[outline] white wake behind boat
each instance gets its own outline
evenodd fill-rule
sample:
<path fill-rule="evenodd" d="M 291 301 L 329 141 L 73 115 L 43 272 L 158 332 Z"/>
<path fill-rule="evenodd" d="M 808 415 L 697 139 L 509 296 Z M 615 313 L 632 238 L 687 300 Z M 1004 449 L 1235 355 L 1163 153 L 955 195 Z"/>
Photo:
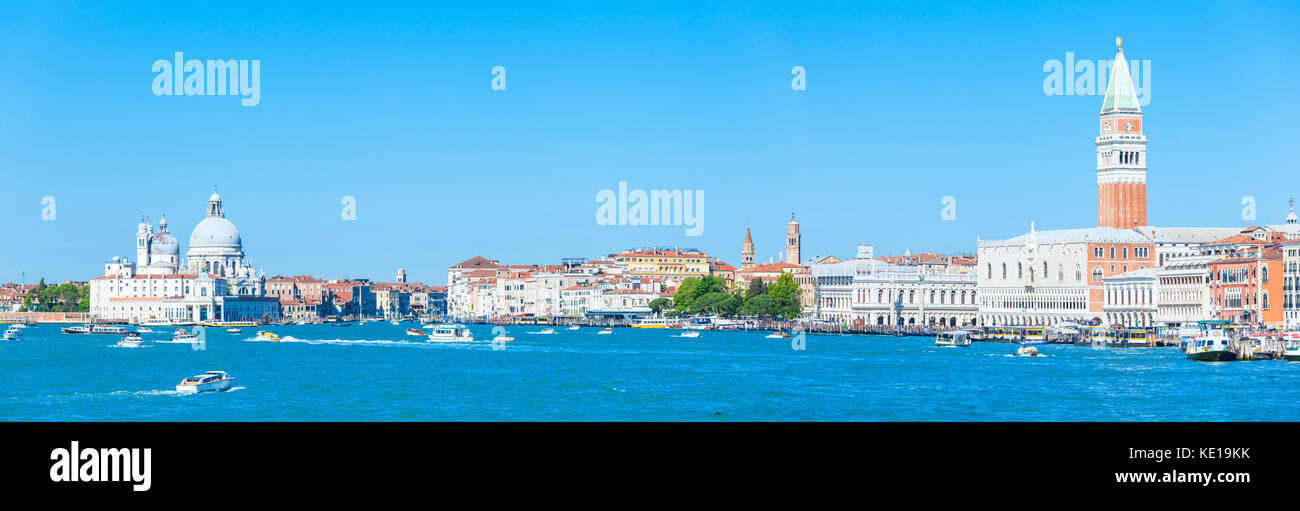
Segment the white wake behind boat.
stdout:
<path fill-rule="evenodd" d="M 701 333 L 697 330 L 688 330 L 681 333 L 678 337 L 683 338 L 699 338 Z"/>
<path fill-rule="evenodd" d="M 230 376 L 224 371 L 209 371 L 203 374 L 185 378 L 181 383 L 176 386 L 176 392 L 183 394 L 191 394 L 203 392 L 220 391 L 224 391 L 229 389 L 234 378 Z"/>

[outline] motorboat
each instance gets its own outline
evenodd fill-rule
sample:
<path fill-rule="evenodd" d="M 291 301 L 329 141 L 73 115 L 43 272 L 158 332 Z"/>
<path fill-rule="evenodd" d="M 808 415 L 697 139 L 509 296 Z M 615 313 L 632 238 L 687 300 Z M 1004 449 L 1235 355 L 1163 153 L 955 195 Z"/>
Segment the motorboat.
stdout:
<path fill-rule="evenodd" d="M 269 341 L 275 342 L 279 342 L 282 340 L 278 335 L 271 332 L 263 331 L 257 331 L 257 337 Z"/>
<path fill-rule="evenodd" d="M 179 328 L 174 332 L 171 342 L 176 343 L 193 343 L 198 341 L 198 336 L 183 328 Z"/>
<path fill-rule="evenodd" d="M 699 338 L 700 334 L 700 330 L 688 330 L 681 333 L 678 337 L 683 338 Z"/>
<path fill-rule="evenodd" d="M 259 326 L 256 322 L 250 321 L 204 321 L 199 323 L 199 326 L 209 327 L 226 328 L 236 327 L 251 328 Z"/>
<path fill-rule="evenodd" d="M 1014 356 L 1021 357 L 1036 357 L 1043 356 L 1038 352 L 1037 348 L 1031 345 L 1021 345 L 1017 350 Z"/>
<path fill-rule="evenodd" d="M 598 335 L 603 335 L 612 334 L 613 332 L 612 328 L 604 328 L 597 332 Z"/>
<path fill-rule="evenodd" d="M 88 326 L 79 325 L 77 326 L 65 327 L 61 328 L 61 332 L 65 334 L 86 334 L 90 333 L 91 328 Z"/>
<path fill-rule="evenodd" d="M 782 332 L 773 332 L 768 335 L 764 337 L 770 339 L 788 339 L 791 337 L 789 334 Z"/>
<path fill-rule="evenodd" d="M 119 325 L 94 325 L 88 332 L 92 334 L 100 334 L 121 335 L 127 331 L 126 327 Z"/>
<path fill-rule="evenodd" d="M 429 342 L 472 342 L 474 339 L 471 331 L 467 326 L 460 324 L 441 324 L 433 327 L 427 338 Z"/>
<path fill-rule="evenodd" d="M 507 342 L 511 342 L 515 340 L 514 337 L 508 336 L 503 333 L 494 337 L 493 337 L 492 341 L 498 343 Z"/>
<path fill-rule="evenodd" d="M 240 328 L 229 328 L 225 331 L 229 333 L 234 333 L 239 334 L 237 333 L 242 333 L 242 329 Z"/>
<path fill-rule="evenodd" d="M 546 335 L 550 335 L 555 333 L 555 330 L 552 328 L 546 328 L 541 331 L 536 333 L 539 334 Z"/>
<path fill-rule="evenodd" d="M 3 340 L 10 341 L 21 339 L 22 335 L 23 329 L 17 325 L 11 325 L 4 331 L 3 336 Z"/>
<path fill-rule="evenodd" d="M 966 347 L 971 345 L 971 339 L 968 331 L 956 331 L 942 332 L 936 335 L 934 344 L 938 347 Z"/>
<path fill-rule="evenodd" d="M 394 319 L 390 321 L 390 324 L 395 325 L 400 325 L 400 321 L 395 319 Z"/>
<path fill-rule="evenodd" d="M 193 394 L 202 392 L 221 391 L 229 390 L 231 383 L 234 378 L 223 371 L 209 371 L 203 374 L 185 378 L 181 383 L 176 386 L 176 392 L 183 394 Z"/>
<path fill-rule="evenodd" d="M 143 340 L 140 334 L 132 331 L 128 331 L 123 334 L 117 345 L 119 347 L 129 347 L 134 348 L 140 346 Z"/>
<path fill-rule="evenodd" d="M 155 333 L 151 328 L 145 327 L 137 327 L 135 331 L 142 334 L 149 333 Z"/>
<path fill-rule="evenodd" d="M 581 327 L 578 325 L 572 325 L 568 327 L 567 330 L 571 331 L 575 331 L 580 330 Z"/>
<path fill-rule="evenodd" d="M 415 328 L 409 328 L 406 330 L 406 334 L 412 336 L 425 336 L 427 335 L 423 330 Z"/>

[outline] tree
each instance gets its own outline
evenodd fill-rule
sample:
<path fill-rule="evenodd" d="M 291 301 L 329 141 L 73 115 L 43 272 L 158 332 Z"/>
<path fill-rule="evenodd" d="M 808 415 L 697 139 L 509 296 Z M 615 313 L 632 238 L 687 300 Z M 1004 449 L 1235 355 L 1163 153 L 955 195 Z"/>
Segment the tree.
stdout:
<path fill-rule="evenodd" d="M 672 308 L 673 303 L 671 299 L 661 297 L 653 300 L 648 304 L 649 308 L 656 314 L 662 315 L 665 310 Z"/>
<path fill-rule="evenodd" d="M 776 314 L 788 318 L 796 317 L 802 312 L 801 293 L 799 284 L 795 282 L 792 273 L 782 273 L 777 282 L 768 288 L 768 296 L 772 298 L 776 306 Z"/>
<path fill-rule="evenodd" d="M 739 310 L 741 315 L 748 316 L 767 316 L 776 315 L 778 309 L 775 300 L 771 297 L 767 295 L 759 295 L 745 301 Z"/>
<path fill-rule="evenodd" d="M 765 294 L 767 291 L 767 286 L 760 278 L 756 277 L 751 280 L 744 298 L 749 299 L 759 295 Z"/>

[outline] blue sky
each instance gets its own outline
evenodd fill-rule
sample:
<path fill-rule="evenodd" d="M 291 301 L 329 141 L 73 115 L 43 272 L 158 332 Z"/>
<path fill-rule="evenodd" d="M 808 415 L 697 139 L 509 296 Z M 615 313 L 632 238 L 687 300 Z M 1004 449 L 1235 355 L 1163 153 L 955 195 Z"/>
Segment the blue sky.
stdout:
<path fill-rule="evenodd" d="M 879 253 L 974 250 L 976 238 L 1017 236 L 1034 220 L 1040 229 L 1094 226 L 1096 117 L 1101 96 L 1045 96 L 1043 64 L 1049 59 L 1111 59 L 1118 34 L 1130 59 L 1151 60 L 1151 103 L 1144 108 L 1149 149 L 1149 221 L 1154 225 L 1241 225 L 1242 196 L 1255 196 L 1260 223 L 1280 223 L 1296 184 L 1300 70 L 1300 6 L 1293 2 L 1121 2 L 1066 6 L 1027 2 L 890 2 L 850 4 L 657 2 L 620 6 L 571 2 L 548 4 L 497 2 L 468 6 L 428 3 L 240 4 L 5 2 L 0 28 L 0 170 L 0 216 L 10 241 L 0 255 L 0 281 L 85 279 L 101 274 L 103 261 L 115 255 L 131 256 L 138 218 L 165 214 L 184 248 L 215 183 L 226 200 L 227 215 L 241 230 L 247 255 L 269 273 L 385 279 L 404 266 L 413 280 L 441 283 L 447 266 L 478 254 L 512 263 L 550 263 L 648 245 L 699 247 L 736 265 L 747 222 L 763 262 L 778 255 L 791 211 L 802 222 L 804 255 L 851 255 L 856 243 L 874 243 Z M 188 58 L 261 60 L 261 103 L 243 108 L 235 97 L 154 96 L 152 63 L 178 51 Z M 633 188 L 705 191 L 704 235 L 687 238 L 682 227 L 600 226 L 595 221 L 597 191 L 616 188 L 621 180 Z M 791 67 L 806 68 L 807 91 L 791 91 Z M 507 68 L 507 91 L 492 91 L 491 68 Z M 943 196 L 957 198 L 957 220 L 941 220 Z M 356 221 L 341 220 L 343 196 L 356 197 Z M 44 196 L 56 198 L 56 220 L 41 220 Z"/>

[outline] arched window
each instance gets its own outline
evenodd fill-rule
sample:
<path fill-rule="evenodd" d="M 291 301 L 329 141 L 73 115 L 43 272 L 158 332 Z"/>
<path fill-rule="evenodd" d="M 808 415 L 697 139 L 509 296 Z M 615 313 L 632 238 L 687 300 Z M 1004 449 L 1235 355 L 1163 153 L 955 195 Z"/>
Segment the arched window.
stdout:
<path fill-rule="evenodd" d="M 1058 265 L 1058 282 L 1063 281 L 1064 277 L 1064 272 L 1063 265 L 1059 264 Z"/>
<path fill-rule="evenodd" d="M 1093 282 L 1102 282 L 1103 271 L 1100 266 L 1095 266 L 1092 272 L 1092 278 Z"/>
<path fill-rule="evenodd" d="M 1019 263 L 1017 265 L 1017 278 L 1019 279 L 1023 279 L 1023 264 Z"/>
<path fill-rule="evenodd" d="M 1074 273 L 1076 282 L 1077 281 L 1081 281 L 1082 275 L 1081 266 L 1077 264 L 1076 265 Z"/>
<path fill-rule="evenodd" d="M 1004 281 L 1007 277 L 1007 268 L 1006 263 L 1002 263 L 1002 273 L 1001 277 Z"/>
<path fill-rule="evenodd" d="M 987 269 L 986 278 L 991 279 L 992 277 L 992 268 L 991 263 L 986 263 L 987 267 Z"/>

